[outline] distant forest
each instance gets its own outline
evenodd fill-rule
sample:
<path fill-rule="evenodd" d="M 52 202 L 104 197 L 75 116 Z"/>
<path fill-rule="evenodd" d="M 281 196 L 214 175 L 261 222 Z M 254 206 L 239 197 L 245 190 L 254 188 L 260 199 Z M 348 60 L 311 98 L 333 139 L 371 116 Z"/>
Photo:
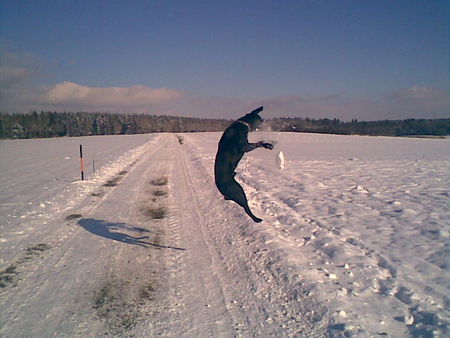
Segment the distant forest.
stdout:
<path fill-rule="evenodd" d="M 73 113 L 41 112 L 34 112 L 30 114 L 6 114 L 0 113 L 0 138 L 40 138 L 70 136 L 137 134 L 161 132 L 190 132 L 213 131 L 223 130 L 231 122 L 226 120 L 193 118 L 170 116 L 165 116 L 138 114 L 98 113 L 91 113 L 81 112 Z"/>
<path fill-rule="evenodd" d="M 306 132 L 331 134 L 354 135 L 391 136 L 443 136 L 450 135 L 450 119 L 416 119 L 394 120 L 366 121 L 359 121 L 354 119 L 350 122 L 345 122 L 338 119 L 280 118 L 276 118 L 271 121 L 272 128 L 276 131 L 289 131 Z"/>
<path fill-rule="evenodd" d="M 0 113 L 0 138 L 7 139 L 39 138 L 72 136 L 135 134 L 162 132 L 189 132 L 222 131 L 233 121 L 222 119 L 209 119 L 139 114 L 97 113 L 78 112 L 74 113 L 40 112 L 33 112 L 26 114 L 10 114 Z M 413 135 L 432 136 L 441 136 L 450 135 L 450 119 L 414 119 L 374 121 L 367 122 L 354 120 L 347 122 L 335 119 L 275 118 L 267 120 L 266 126 L 274 131 L 305 132 L 348 135 L 401 136 Z"/>

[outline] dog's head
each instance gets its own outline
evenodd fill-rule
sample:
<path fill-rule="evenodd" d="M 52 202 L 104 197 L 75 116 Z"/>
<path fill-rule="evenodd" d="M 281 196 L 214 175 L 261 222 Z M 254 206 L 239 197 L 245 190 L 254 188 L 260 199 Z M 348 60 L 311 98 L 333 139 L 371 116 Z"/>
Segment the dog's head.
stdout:
<path fill-rule="evenodd" d="M 247 114 L 243 117 L 238 120 L 240 120 L 245 122 L 249 124 L 251 128 L 252 131 L 256 130 L 263 122 L 264 121 L 259 115 L 259 113 L 263 110 L 263 106 L 260 107 Z"/>

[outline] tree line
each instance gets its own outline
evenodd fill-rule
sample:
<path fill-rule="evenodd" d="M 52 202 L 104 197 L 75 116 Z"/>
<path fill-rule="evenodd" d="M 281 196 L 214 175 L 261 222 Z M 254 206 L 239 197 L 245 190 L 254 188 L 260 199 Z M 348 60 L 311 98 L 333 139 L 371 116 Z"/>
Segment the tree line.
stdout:
<path fill-rule="evenodd" d="M 0 138 L 40 138 L 70 136 L 137 134 L 160 132 L 190 132 L 213 131 L 223 130 L 231 121 L 216 119 L 206 119 L 182 117 L 138 114 L 98 113 L 93 113 L 79 112 L 75 113 L 67 112 L 62 113 L 52 112 L 33 112 L 30 114 L 6 114 L 0 113 Z"/>
<path fill-rule="evenodd" d="M 280 118 L 276 118 L 271 121 L 272 130 L 277 131 L 304 132 L 333 134 L 352 135 L 392 136 L 407 136 L 411 135 L 420 136 L 441 136 L 450 135 L 450 119 L 416 119 L 394 120 L 368 121 L 359 121 L 355 119 L 349 122 L 345 122 L 338 119 Z"/>
<path fill-rule="evenodd" d="M 0 138 L 40 138 L 70 136 L 133 134 L 161 132 L 189 132 L 222 131 L 233 121 L 222 119 L 207 119 L 159 115 L 79 112 L 75 113 L 67 112 L 62 113 L 41 111 L 29 113 L 11 114 L 0 113 Z M 266 127 L 274 131 L 305 132 L 352 135 L 377 135 L 394 136 L 417 135 L 432 135 L 437 136 L 450 135 L 450 119 L 410 119 L 402 120 L 364 121 L 360 122 L 355 119 L 349 122 L 345 122 L 338 119 L 281 118 L 266 119 Z"/>

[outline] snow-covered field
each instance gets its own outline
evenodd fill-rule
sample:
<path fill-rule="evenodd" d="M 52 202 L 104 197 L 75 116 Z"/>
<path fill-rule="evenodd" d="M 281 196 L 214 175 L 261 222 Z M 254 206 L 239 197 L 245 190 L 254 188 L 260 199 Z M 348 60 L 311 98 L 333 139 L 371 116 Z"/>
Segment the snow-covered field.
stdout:
<path fill-rule="evenodd" d="M 250 134 L 250 140 L 274 140 L 278 143 L 273 151 L 259 149 L 247 154 L 239 165 L 237 177 L 247 194 L 253 212 L 265 221 L 256 225 L 235 203 L 224 200 L 213 184 L 213 162 L 220 133 L 164 134 L 0 141 L 0 336 L 98 336 L 109 334 L 126 336 L 219 337 L 243 336 L 354 337 L 444 337 L 448 335 L 450 284 L 449 216 L 450 140 L 418 139 L 258 132 Z M 87 180 L 81 182 L 79 176 L 79 143 L 84 147 Z M 284 169 L 280 169 L 276 160 L 279 150 L 285 155 Z"/>

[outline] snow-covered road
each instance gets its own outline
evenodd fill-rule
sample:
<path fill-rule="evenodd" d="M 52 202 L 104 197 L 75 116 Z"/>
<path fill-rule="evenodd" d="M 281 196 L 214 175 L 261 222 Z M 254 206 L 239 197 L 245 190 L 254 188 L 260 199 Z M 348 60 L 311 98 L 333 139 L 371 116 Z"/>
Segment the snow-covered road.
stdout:
<path fill-rule="evenodd" d="M 250 138 L 278 141 L 275 151 L 259 149 L 246 155 L 239 167 L 238 178 L 246 191 L 255 214 L 265 222 L 254 224 L 235 203 L 224 200 L 214 187 L 213 162 L 220 133 L 194 134 L 164 134 L 11 141 L 0 141 L 1 198 L 0 251 L 0 336 L 91 336 L 112 335 L 193 337 L 332 336 L 443 336 L 448 333 L 450 276 L 449 269 L 449 212 L 448 208 L 449 140 L 433 140 L 279 133 L 253 133 Z M 85 148 L 87 168 L 96 161 L 96 172 L 87 171 L 88 181 L 79 182 L 77 149 L 82 142 Z M 286 159 L 284 171 L 277 168 L 275 158 L 281 149 Z"/>

